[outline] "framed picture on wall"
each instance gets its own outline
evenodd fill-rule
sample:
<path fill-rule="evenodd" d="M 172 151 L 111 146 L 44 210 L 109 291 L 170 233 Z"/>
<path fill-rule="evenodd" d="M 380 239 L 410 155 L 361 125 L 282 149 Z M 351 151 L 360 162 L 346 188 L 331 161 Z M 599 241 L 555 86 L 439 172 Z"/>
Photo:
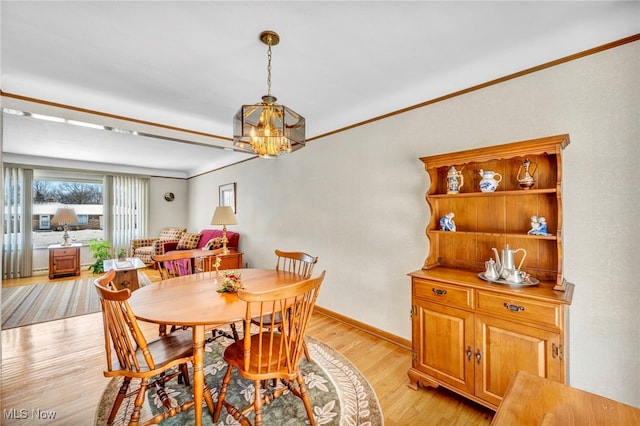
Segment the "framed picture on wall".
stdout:
<path fill-rule="evenodd" d="M 235 214 L 236 212 L 236 182 L 219 186 L 219 206 L 231 206 Z"/>

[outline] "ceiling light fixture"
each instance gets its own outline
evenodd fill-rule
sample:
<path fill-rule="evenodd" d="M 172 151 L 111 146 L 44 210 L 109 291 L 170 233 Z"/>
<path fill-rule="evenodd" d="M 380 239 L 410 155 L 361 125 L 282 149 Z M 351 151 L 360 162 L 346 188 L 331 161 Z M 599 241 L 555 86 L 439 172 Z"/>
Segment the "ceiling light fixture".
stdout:
<path fill-rule="evenodd" d="M 261 103 L 250 105 L 243 105 L 234 116 L 234 146 L 241 150 L 254 153 L 263 158 L 274 158 L 280 155 L 292 152 L 305 146 L 305 118 L 285 106 L 276 103 L 277 98 L 271 94 L 271 47 L 277 45 L 280 39 L 278 34 L 272 31 L 263 31 L 260 35 L 260 40 L 268 46 L 268 64 L 267 68 L 268 76 L 267 80 L 268 88 L 267 95 L 263 95 Z"/>

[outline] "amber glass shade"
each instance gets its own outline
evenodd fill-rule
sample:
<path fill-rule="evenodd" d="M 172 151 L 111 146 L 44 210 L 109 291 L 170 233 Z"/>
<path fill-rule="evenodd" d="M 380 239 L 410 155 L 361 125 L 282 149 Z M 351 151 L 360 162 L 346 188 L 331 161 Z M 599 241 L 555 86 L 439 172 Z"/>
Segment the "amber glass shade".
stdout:
<path fill-rule="evenodd" d="M 274 158 L 280 155 L 292 152 L 305 146 L 305 119 L 294 111 L 282 105 L 276 103 L 276 97 L 265 95 L 262 103 L 251 105 L 243 105 L 234 116 L 234 146 L 244 151 L 255 153 L 262 158 Z"/>

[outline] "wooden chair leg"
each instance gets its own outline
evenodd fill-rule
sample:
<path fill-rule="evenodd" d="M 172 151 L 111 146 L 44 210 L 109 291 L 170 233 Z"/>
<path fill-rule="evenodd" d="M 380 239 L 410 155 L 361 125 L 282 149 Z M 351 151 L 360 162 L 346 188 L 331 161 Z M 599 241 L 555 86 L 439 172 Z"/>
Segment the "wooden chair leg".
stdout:
<path fill-rule="evenodd" d="M 131 416 L 129 426 L 137 426 L 139 423 L 141 415 L 141 409 L 145 399 L 145 395 L 147 390 L 148 384 L 148 379 L 144 378 L 146 379 L 142 379 L 135 401 L 134 405 L 134 409 Z"/>
<path fill-rule="evenodd" d="M 309 362 L 313 361 L 312 360 L 310 356 L 306 342 L 307 341 L 303 341 L 303 348 L 306 360 Z"/>
<path fill-rule="evenodd" d="M 113 405 L 109 416 L 107 422 L 108 426 L 112 424 L 124 398 L 126 395 L 131 381 L 131 377 L 125 377 L 117 395 Z"/>
<path fill-rule="evenodd" d="M 255 426 L 263 426 L 263 419 L 262 408 L 263 402 L 261 394 L 261 380 L 254 380 L 254 406 L 255 422 Z"/>
<path fill-rule="evenodd" d="M 167 393 L 166 392 L 164 384 L 164 378 L 161 378 L 155 382 L 156 393 L 163 406 L 167 408 L 167 410 L 171 410 L 171 402 Z"/>
<path fill-rule="evenodd" d="M 180 368 L 181 373 L 178 377 L 178 383 L 184 383 L 185 386 L 190 386 L 190 381 L 188 371 L 188 365 L 186 364 L 181 364 L 179 368 Z"/>
<path fill-rule="evenodd" d="M 208 409 L 211 415 L 213 416 L 214 412 L 215 409 L 213 400 L 210 389 L 209 390 L 208 386 L 205 381 L 203 392 L 204 398 Z"/>
<path fill-rule="evenodd" d="M 218 422 L 222 407 L 225 401 L 229 383 L 231 379 L 232 365 L 228 365 L 222 384 L 213 416 L 214 423 Z"/>
<path fill-rule="evenodd" d="M 297 381 L 299 386 L 300 394 L 302 400 L 311 426 L 315 426 L 316 424 L 310 399 L 308 391 L 304 382 L 304 379 L 302 375 L 301 371 L 298 372 Z"/>
<path fill-rule="evenodd" d="M 235 323 L 231 323 L 230 325 L 232 332 L 234 340 L 237 341 L 239 340 L 239 335 L 238 335 Z"/>

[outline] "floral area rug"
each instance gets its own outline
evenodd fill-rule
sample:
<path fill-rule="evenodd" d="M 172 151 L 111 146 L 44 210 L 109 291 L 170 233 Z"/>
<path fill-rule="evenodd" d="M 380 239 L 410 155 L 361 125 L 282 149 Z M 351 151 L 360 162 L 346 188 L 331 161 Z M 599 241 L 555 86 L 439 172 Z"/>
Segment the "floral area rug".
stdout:
<path fill-rule="evenodd" d="M 302 357 L 301 367 L 310 396 L 315 418 L 318 425 L 374 426 L 383 425 L 384 421 L 377 396 L 366 379 L 346 358 L 333 348 L 307 335 L 306 340 L 312 361 L 308 362 Z M 293 395 L 286 393 L 270 404 L 263 407 L 264 425 L 288 426 L 309 424 L 302 401 Z M 222 355 L 224 348 L 233 341 L 222 337 L 207 345 L 205 349 L 205 377 L 215 403 L 226 368 Z M 254 390 L 253 383 L 240 377 L 234 369 L 227 397 L 230 403 L 243 406 L 252 403 Z M 95 426 L 104 426 L 122 378 L 114 378 L 109 382 L 99 404 L 96 414 Z M 191 398 L 191 388 L 177 383 L 177 378 L 166 384 L 166 390 L 174 405 Z M 161 404 L 154 390 L 149 390 L 145 400 L 141 419 L 144 421 L 160 411 Z M 218 423 L 214 423 L 203 401 L 203 425 L 225 426 L 240 424 L 223 409 Z M 124 400 L 113 425 L 126 425 L 133 409 L 134 397 Z M 194 424 L 192 409 L 164 421 L 163 425 L 181 426 Z M 249 417 L 253 424 L 253 414 Z"/>

